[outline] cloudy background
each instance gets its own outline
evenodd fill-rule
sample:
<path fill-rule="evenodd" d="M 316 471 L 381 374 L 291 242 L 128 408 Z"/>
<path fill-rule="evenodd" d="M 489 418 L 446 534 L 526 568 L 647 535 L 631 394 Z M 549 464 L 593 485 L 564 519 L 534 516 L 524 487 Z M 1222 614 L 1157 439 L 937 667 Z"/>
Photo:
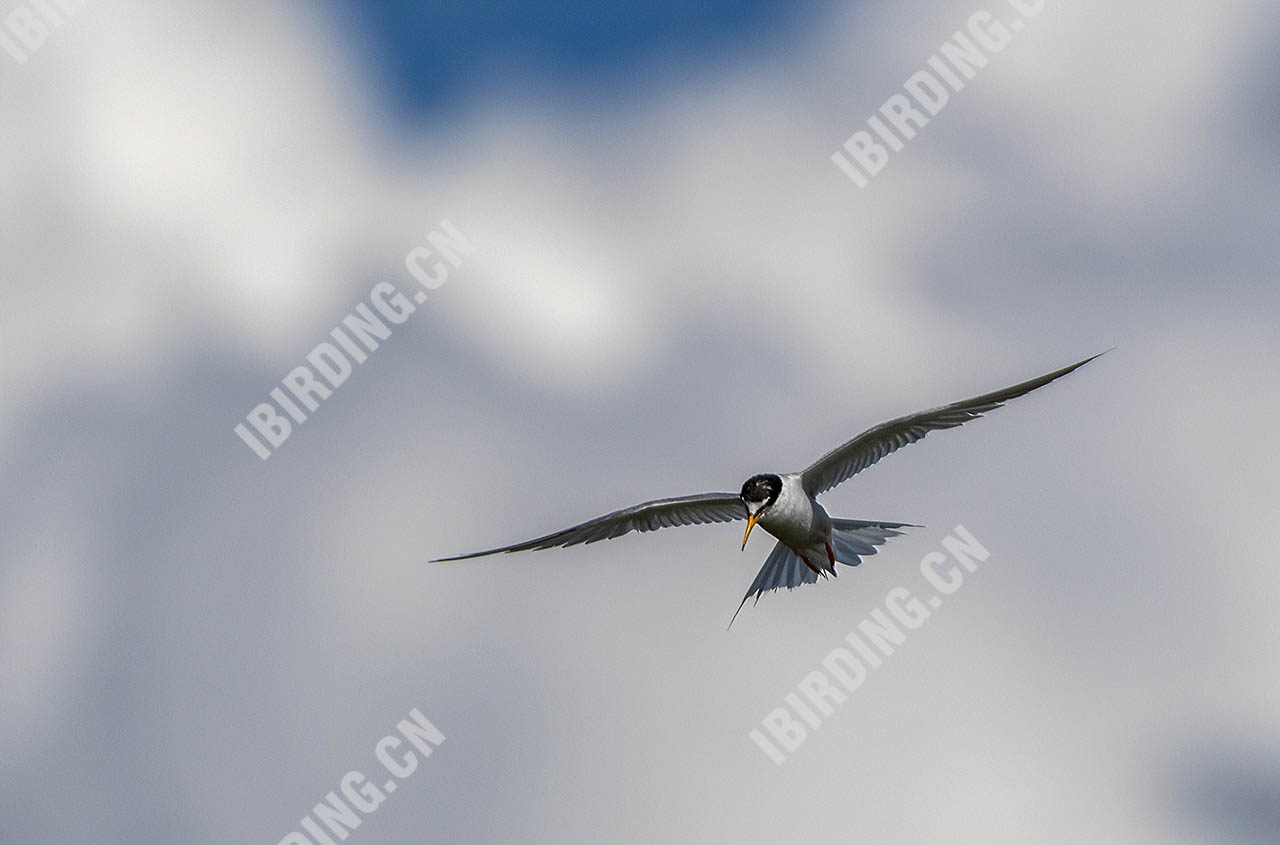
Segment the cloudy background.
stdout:
<path fill-rule="evenodd" d="M 332 3 L 89 3 L 22 66 L 0 53 L 0 353 L 0 842 L 278 842 L 352 768 L 374 773 L 373 744 L 416 706 L 449 738 L 350 841 L 1260 842 L 1280 840 L 1280 715 L 1277 392 L 1280 237 L 1280 19 L 1271 3 L 1054 2 L 861 192 L 828 157 L 977 7 L 956 2 L 632 4 Z M 589 547 L 431 567 L 425 559 L 525 538 L 647 497 L 737 486 L 754 471 L 798 468 L 833 444 L 886 417 L 1009 384 L 1115 345 L 1112 355 L 985 420 L 898 453 L 824 498 L 832 514 L 926 524 L 838 581 L 767 597 L 723 628 L 770 545 L 762 535 L 740 554 L 740 524 L 676 530 Z M 919 587 L 918 562 L 959 522 L 991 549 L 991 560 L 781 767 L 746 735 L 893 586 Z M 231 430 L 379 280 L 410 288 L 402 258 L 446 217 L 476 244 L 464 267 L 264 464 Z"/>

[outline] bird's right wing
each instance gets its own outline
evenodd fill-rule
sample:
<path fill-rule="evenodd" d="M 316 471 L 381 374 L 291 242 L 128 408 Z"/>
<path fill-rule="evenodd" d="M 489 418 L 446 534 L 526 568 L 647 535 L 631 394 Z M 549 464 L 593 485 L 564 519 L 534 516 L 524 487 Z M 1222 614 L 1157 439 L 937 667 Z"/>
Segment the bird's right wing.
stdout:
<path fill-rule="evenodd" d="M 633 531 L 647 532 L 669 527 L 718 522 L 727 522 L 747 518 L 746 507 L 736 493 L 705 493 L 688 496 L 651 501 L 613 512 L 561 531 L 521 543 L 505 547 L 440 559 L 432 562 L 458 560 L 493 554 L 563 547 L 615 538 Z"/>
<path fill-rule="evenodd" d="M 961 401 L 898 418 L 871 428 L 825 455 L 801 473 L 801 482 L 806 492 L 812 497 L 828 490 L 898 449 L 921 439 L 932 431 L 956 427 L 999 407 L 1004 403 L 1050 383 L 1100 356 L 1095 355 L 1090 358 L 1016 385 Z"/>

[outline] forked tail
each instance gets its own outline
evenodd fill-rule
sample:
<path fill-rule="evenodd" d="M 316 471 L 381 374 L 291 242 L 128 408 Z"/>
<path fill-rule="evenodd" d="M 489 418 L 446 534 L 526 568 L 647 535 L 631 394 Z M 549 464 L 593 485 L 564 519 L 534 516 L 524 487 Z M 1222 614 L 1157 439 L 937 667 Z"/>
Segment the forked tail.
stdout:
<path fill-rule="evenodd" d="M 832 546 L 838 562 L 857 567 L 862 557 L 877 554 L 875 547 L 903 533 L 900 529 L 920 526 L 903 523 L 832 518 Z M 762 593 L 782 587 L 790 589 L 805 583 L 816 583 L 819 574 L 807 565 L 801 557 L 782 542 L 778 542 L 759 571 L 730 622 L 730 627 L 747 600 L 754 596 L 757 603 Z"/>
<path fill-rule="evenodd" d="M 903 533 L 900 529 L 920 526 L 903 523 L 832 518 L 832 543 L 838 561 L 847 565 L 856 566 L 861 562 L 861 557 L 876 554 L 876 546 L 882 544 L 892 537 L 899 536 Z"/>

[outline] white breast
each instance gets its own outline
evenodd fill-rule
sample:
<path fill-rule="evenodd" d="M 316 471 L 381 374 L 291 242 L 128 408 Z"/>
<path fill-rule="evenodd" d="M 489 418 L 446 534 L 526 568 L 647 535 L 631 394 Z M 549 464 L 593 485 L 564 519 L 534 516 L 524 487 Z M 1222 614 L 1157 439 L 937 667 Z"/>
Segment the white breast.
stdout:
<path fill-rule="evenodd" d="M 825 541 L 830 529 L 830 520 L 824 509 L 803 491 L 798 474 L 782 476 L 783 487 L 777 501 L 762 514 L 759 524 L 768 532 L 794 549 L 801 550 L 817 545 L 821 546 Z"/>

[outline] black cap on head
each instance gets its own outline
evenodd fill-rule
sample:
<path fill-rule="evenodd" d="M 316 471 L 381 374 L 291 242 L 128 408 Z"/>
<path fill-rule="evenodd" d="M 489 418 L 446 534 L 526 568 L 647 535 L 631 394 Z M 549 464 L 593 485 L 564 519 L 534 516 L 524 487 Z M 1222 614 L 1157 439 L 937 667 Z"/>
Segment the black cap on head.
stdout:
<path fill-rule="evenodd" d="M 757 474 L 748 479 L 743 485 L 740 496 L 744 502 L 767 505 L 771 505 L 776 501 L 782 490 L 782 480 L 777 474 Z"/>

